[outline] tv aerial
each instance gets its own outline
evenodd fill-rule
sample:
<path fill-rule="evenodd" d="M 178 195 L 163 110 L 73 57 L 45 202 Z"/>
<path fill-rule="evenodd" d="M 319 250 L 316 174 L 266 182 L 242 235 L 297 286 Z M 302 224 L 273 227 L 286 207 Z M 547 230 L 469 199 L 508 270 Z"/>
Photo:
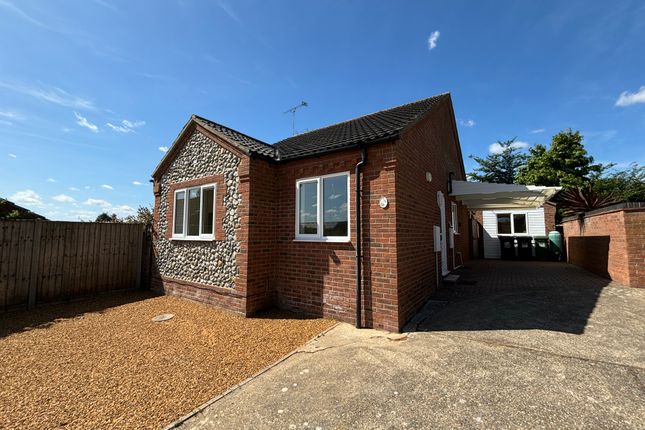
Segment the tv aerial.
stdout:
<path fill-rule="evenodd" d="M 295 123 L 295 118 L 297 109 L 308 106 L 308 104 L 306 101 L 302 101 L 299 105 L 293 107 L 282 113 L 285 113 L 283 114 L 291 113 L 292 115 L 292 134 L 294 135 L 296 134 Z"/>

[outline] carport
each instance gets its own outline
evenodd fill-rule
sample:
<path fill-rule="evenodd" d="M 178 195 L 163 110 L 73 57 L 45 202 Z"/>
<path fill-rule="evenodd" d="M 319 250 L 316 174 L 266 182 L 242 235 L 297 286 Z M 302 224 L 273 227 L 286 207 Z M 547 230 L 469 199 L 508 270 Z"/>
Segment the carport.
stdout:
<path fill-rule="evenodd" d="M 559 249 L 559 247 L 549 248 L 548 244 L 543 205 L 559 191 L 562 187 L 548 187 L 542 186 L 459 181 L 451 180 L 449 186 L 450 194 L 466 206 L 473 216 L 475 211 L 482 211 L 482 230 L 481 244 L 479 235 L 473 235 L 472 249 L 478 252 L 481 246 L 482 251 L 485 258 L 495 258 L 546 259 L 548 249 Z M 506 227 L 508 231 L 498 231 L 502 227 Z M 473 232 L 478 227 L 473 222 Z"/>
<path fill-rule="evenodd" d="M 470 211 L 483 210 L 505 209 L 505 210 L 538 208 L 560 191 L 562 187 L 552 187 L 528 185 L 506 184 L 500 184 L 481 182 L 469 182 L 465 181 L 451 180 L 449 187 L 449 194 L 454 197 L 468 207 Z"/>

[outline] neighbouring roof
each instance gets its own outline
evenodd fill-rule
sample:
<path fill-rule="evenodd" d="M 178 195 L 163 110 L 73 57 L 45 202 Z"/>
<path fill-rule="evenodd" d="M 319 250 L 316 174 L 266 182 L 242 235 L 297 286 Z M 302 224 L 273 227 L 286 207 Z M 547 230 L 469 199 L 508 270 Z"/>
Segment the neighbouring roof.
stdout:
<path fill-rule="evenodd" d="M 0 220 L 7 219 L 36 219 L 47 220 L 44 216 L 37 214 L 6 199 L 0 198 Z"/>
<path fill-rule="evenodd" d="M 193 121 L 249 154 L 256 154 L 277 161 L 291 160 L 304 157 L 320 155 L 342 149 L 353 147 L 360 144 L 368 144 L 396 138 L 405 130 L 416 123 L 444 100 L 450 100 L 450 93 L 445 93 L 377 112 L 293 136 L 279 141 L 272 145 L 220 124 L 194 114 L 172 146 L 155 170 L 152 176 L 156 176 L 174 155 L 178 141 Z"/>

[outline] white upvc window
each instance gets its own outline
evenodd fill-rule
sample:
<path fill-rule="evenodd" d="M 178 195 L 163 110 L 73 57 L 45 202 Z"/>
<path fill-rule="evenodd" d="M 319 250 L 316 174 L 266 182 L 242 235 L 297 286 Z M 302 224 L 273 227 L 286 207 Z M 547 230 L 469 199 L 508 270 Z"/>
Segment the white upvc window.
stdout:
<path fill-rule="evenodd" d="M 174 190 L 174 209 L 172 227 L 172 238 L 180 240 L 213 240 L 215 229 L 215 208 L 216 184 L 208 184 L 197 186 Z"/>
<path fill-rule="evenodd" d="M 459 234 L 459 230 L 458 211 L 458 207 L 457 203 L 453 202 L 451 204 L 451 222 L 453 231 L 455 234 Z"/>
<path fill-rule="evenodd" d="M 527 216 L 526 212 L 513 213 L 497 213 L 497 230 L 498 235 L 518 235 L 527 234 L 528 230 L 527 220 Z"/>
<path fill-rule="evenodd" d="M 350 241 L 349 172 L 340 173 L 301 179 L 296 181 L 296 197 L 295 236 L 296 240 L 313 241 L 344 242 Z"/>

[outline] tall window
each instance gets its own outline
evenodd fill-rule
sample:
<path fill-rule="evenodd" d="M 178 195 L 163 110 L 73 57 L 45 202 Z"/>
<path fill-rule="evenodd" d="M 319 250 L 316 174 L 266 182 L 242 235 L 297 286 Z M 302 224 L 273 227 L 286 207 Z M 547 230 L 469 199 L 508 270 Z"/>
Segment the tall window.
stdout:
<path fill-rule="evenodd" d="M 497 231 L 499 235 L 506 234 L 527 234 L 527 228 L 526 213 L 505 213 L 503 214 L 497 214 Z"/>
<path fill-rule="evenodd" d="M 459 228 L 458 223 L 459 225 L 458 218 L 458 206 L 455 202 L 451 202 L 451 220 L 452 226 L 454 233 L 459 233 Z"/>
<path fill-rule="evenodd" d="M 349 173 L 342 173 L 298 180 L 297 182 L 296 199 L 296 239 L 330 241 L 349 241 Z"/>
<path fill-rule="evenodd" d="M 209 184 L 200 186 L 176 190 L 174 196 L 173 238 L 178 239 L 211 240 L 214 238 L 215 198 L 215 192 L 216 188 L 215 184 Z"/>

